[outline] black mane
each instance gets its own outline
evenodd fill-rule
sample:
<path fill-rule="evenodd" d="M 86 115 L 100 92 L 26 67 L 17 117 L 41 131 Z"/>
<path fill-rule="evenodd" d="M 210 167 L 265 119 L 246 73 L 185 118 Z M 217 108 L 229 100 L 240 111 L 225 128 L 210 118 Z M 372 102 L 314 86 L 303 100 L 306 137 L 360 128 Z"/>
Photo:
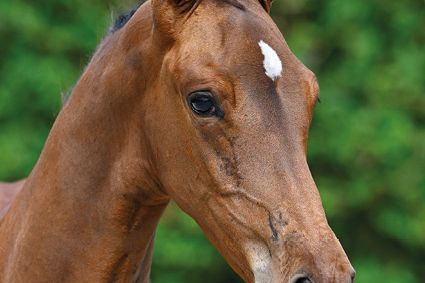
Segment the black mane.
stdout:
<path fill-rule="evenodd" d="M 126 25 L 126 24 L 132 17 L 138 9 L 144 2 L 145 1 L 141 1 L 137 6 L 129 11 L 118 16 L 110 30 L 112 34 L 113 33 L 117 31 Z"/>

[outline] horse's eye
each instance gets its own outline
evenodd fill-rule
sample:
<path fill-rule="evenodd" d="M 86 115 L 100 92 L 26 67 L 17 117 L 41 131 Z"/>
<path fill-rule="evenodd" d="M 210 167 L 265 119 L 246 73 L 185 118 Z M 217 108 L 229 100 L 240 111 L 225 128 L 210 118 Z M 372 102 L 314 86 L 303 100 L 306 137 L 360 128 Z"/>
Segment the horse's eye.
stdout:
<path fill-rule="evenodd" d="M 208 117 L 211 116 L 217 116 L 222 117 L 222 112 L 216 104 L 215 101 L 210 92 L 204 91 L 198 91 L 200 92 L 195 92 L 189 95 L 188 100 L 188 102 L 193 112 L 200 116 Z"/>

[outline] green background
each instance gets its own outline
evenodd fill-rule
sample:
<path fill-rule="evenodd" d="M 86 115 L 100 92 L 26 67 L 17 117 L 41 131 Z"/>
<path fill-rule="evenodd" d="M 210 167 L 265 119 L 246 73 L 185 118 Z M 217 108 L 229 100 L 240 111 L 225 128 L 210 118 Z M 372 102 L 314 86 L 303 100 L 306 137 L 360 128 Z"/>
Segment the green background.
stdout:
<path fill-rule="evenodd" d="M 378 0 L 275 0 L 272 15 L 295 54 L 316 73 L 320 83 L 322 103 L 317 106 L 309 143 L 309 163 L 320 190 L 330 224 L 341 241 L 357 271 L 357 282 L 418 283 L 425 279 L 425 83 L 425 6 L 422 0 L 383 1 Z M 24 177 L 29 173 L 39 155 L 49 130 L 61 106 L 61 95 L 72 87 L 97 45 L 105 34 L 113 16 L 131 6 L 130 1 L 42 0 L 1 0 L 0 5 L 0 179 L 9 181 Z M 199 230 L 196 224 L 172 205 L 168 210 L 159 227 L 156 244 L 152 278 L 154 283 L 201 282 L 240 282 Z"/>

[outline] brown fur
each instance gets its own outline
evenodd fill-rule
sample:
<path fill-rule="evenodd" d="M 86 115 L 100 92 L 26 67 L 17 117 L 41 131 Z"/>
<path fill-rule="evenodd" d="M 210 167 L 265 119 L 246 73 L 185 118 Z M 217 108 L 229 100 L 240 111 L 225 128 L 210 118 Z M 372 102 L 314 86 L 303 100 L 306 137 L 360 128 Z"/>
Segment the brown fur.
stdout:
<path fill-rule="evenodd" d="M 106 38 L 99 48 L 74 89 L 71 97 L 57 118 L 38 162 L 0 224 L 0 282 L 148 282 L 154 233 L 161 214 L 171 199 L 196 220 L 211 241 L 237 273 L 247 282 L 288 282 L 301 273 L 316 283 L 344 283 L 352 281 L 353 270 L 341 246 L 327 223 L 318 192 L 307 165 L 305 151 L 308 130 L 318 90 L 314 75 L 291 53 L 280 32 L 266 11 L 270 8 L 270 1 L 239 0 L 243 7 L 218 0 L 187 1 L 167 0 L 151 0 L 142 5 L 126 25 Z M 185 97 L 192 92 L 207 89 L 213 91 L 225 113 L 224 118 L 201 118 L 192 113 Z M 282 76 L 273 83 L 264 73 L 263 58 L 258 46 L 258 40 L 264 40 L 275 49 L 282 61 L 284 70 Z"/>
<path fill-rule="evenodd" d="M 25 180 L 22 180 L 17 182 L 11 183 L 4 183 L 0 182 L 0 220 L 6 213 L 8 209 L 10 204 L 15 197 L 18 192 L 20 191 L 24 184 Z"/>

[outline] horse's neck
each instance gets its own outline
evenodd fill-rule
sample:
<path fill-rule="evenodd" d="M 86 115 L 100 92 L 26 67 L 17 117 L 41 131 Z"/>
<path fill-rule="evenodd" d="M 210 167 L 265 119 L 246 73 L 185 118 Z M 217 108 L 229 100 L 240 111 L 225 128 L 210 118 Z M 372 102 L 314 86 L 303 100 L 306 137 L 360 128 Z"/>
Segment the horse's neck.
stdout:
<path fill-rule="evenodd" d="M 0 224 L 2 219 L 8 210 L 11 202 L 14 199 L 16 195 L 21 189 L 25 181 L 26 180 L 22 180 L 14 183 L 0 183 Z"/>
<path fill-rule="evenodd" d="M 153 237 L 159 219 L 168 201 L 157 188 L 157 183 L 150 176 L 149 163 L 143 155 L 143 133 L 132 131 L 132 107 L 137 107 L 137 103 L 128 97 L 116 97 L 107 68 L 100 70 L 89 67 L 75 88 L 72 97 L 60 114 L 50 134 L 38 163 L 0 225 L 0 282 L 74 282 L 131 281 L 146 282 L 149 270 Z M 102 64 L 102 58 L 98 58 L 96 64 Z"/>

